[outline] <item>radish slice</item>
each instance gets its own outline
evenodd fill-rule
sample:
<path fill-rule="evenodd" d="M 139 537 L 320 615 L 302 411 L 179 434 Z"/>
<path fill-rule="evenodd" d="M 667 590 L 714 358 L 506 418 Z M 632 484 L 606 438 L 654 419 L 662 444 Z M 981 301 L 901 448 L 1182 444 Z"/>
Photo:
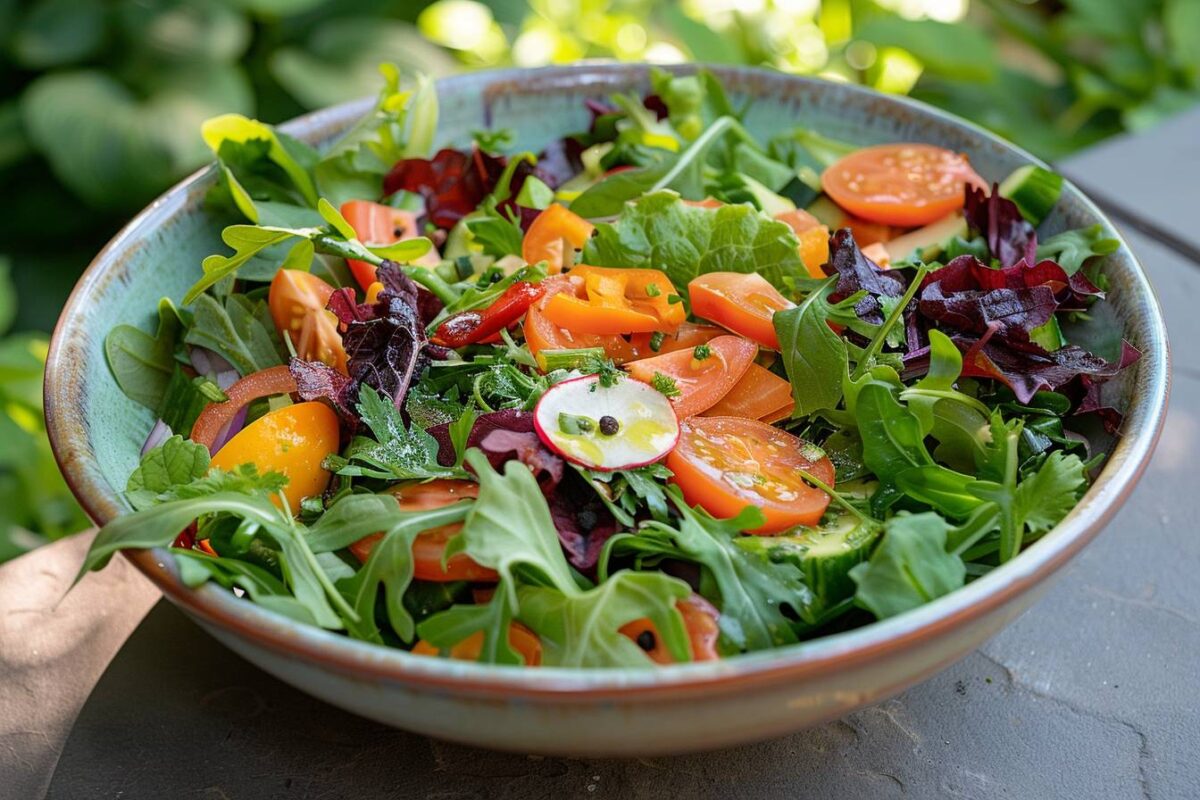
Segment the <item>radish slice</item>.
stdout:
<path fill-rule="evenodd" d="M 604 471 L 635 468 L 660 460 L 674 447 L 679 435 L 679 422 L 668 398 L 646 384 L 622 377 L 611 387 L 602 386 L 597 375 L 587 375 L 556 384 L 543 394 L 535 409 L 534 428 L 546 446 L 569 461 L 593 469 Z"/>

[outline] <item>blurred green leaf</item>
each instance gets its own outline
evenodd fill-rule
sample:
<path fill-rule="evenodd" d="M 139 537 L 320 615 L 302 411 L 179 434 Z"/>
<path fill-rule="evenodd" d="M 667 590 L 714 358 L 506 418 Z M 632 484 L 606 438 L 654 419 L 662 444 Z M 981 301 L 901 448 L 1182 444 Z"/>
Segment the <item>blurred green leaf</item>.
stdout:
<path fill-rule="evenodd" d="M 19 20 L 11 42 L 11 50 L 14 60 L 21 66 L 28 69 L 42 69 L 77 63 L 95 54 L 104 43 L 106 35 L 106 10 L 100 0 L 43 0 L 32 5 Z"/>
<path fill-rule="evenodd" d="M 171 63 L 227 63 L 235 61 L 242 56 L 249 44 L 252 32 L 250 22 L 227 4 L 210 0 L 125 0 L 119 6 L 119 17 L 125 39 L 129 46 L 159 61 Z"/>
<path fill-rule="evenodd" d="M 16 289 L 11 277 L 11 263 L 8 258 L 0 257 L 0 334 L 7 332 L 15 319 L 17 307 L 17 300 Z"/>
<path fill-rule="evenodd" d="M 1163 27 L 1173 60 L 1193 88 L 1200 88 L 1200 3 L 1195 0 L 1165 0 L 1163 16 Z"/>
<path fill-rule="evenodd" d="M 30 146 L 22 128 L 19 106 L 15 100 L 0 102 L 0 170 L 25 158 L 30 153 Z"/>
<path fill-rule="evenodd" d="M 880 46 L 894 46 L 907 51 L 923 63 L 927 71 L 961 80 L 986 81 L 993 77 L 998 67 L 995 43 L 981 30 L 966 25 L 944 23 L 931 20 L 911 20 L 890 16 L 877 16 L 865 23 L 856 33 L 855 38 Z"/>

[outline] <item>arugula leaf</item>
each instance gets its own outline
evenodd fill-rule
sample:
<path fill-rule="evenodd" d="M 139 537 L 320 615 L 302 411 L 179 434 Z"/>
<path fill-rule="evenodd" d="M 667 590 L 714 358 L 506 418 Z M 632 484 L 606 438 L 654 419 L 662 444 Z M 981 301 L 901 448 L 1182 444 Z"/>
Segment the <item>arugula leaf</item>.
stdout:
<path fill-rule="evenodd" d="M 375 619 L 376 600 L 381 587 L 384 593 L 384 608 L 389 625 L 403 642 L 412 643 L 415 632 L 415 622 L 402 600 L 413 579 L 414 567 L 412 552 L 413 542 L 421 532 L 433 528 L 462 522 L 471 503 L 458 503 L 428 512 L 404 513 L 397 509 L 394 523 L 384 530 L 383 538 L 376 542 L 366 563 L 344 586 L 360 619 L 346 627 L 355 638 L 382 643 L 383 639 Z"/>
<path fill-rule="evenodd" d="M 284 363 L 280 343 L 265 303 L 261 301 L 252 301 L 244 294 L 230 294 L 223 304 L 209 294 L 202 294 L 197 298 L 193 310 L 193 321 L 184 338 L 187 343 L 204 347 L 216 352 L 232 364 L 242 376 Z"/>
<path fill-rule="evenodd" d="M 510 646 L 507 636 L 512 617 L 508 591 L 500 591 L 499 586 L 489 603 L 478 605 L 456 605 L 428 617 L 416 627 L 419 638 L 445 651 L 478 632 L 484 633 L 479 660 L 484 663 L 519 665 L 523 663 L 522 659 Z"/>
<path fill-rule="evenodd" d="M 1110 254 L 1119 249 L 1120 243 L 1116 238 L 1109 236 L 1102 223 L 1098 223 L 1091 226 L 1062 232 L 1039 243 L 1037 250 L 1038 260 L 1050 259 L 1058 263 L 1068 276 L 1074 275 L 1090 257 Z"/>
<path fill-rule="evenodd" d="M 316 625 L 316 619 L 306 606 L 294 597 L 284 583 L 263 567 L 239 558 L 214 557 L 197 551 L 178 548 L 171 548 L 184 585 L 195 588 L 212 579 L 225 588 L 238 588 L 244 590 L 253 602 L 270 610 L 305 624 Z"/>
<path fill-rule="evenodd" d="M 849 374 L 849 357 L 846 341 L 831 329 L 828 323 L 835 312 L 828 299 L 836 289 L 836 277 L 831 277 L 811 292 L 795 307 L 774 313 L 773 322 L 780 344 L 780 350 L 795 402 L 794 417 L 808 416 L 819 410 L 836 408 L 843 395 L 843 382 Z"/>
<path fill-rule="evenodd" d="M 125 490 L 127 499 L 137 511 L 159 503 L 158 497 L 179 485 L 186 484 L 203 477 L 208 471 L 210 459 L 208 449 L 202 445 L 184 439 L 176 434 L 143 455 L 138 466 L 129 477 Z"/>
<path fill-rule="evenodd" d="M 439 446 L 436 439 L 417 425 L 406 425 L 402 413 L 390 399 L 385 399 L 370 385 L 364 383 L 360 385 L 358 408 L 360 418 L 376 438 L 374 442 L 364 437 L 357 437 L 347 451 L 346 462 L 337 471 L 339 475 L 369 477 L 390 480 L 424 479 L 440 477 L 460 477 L 461 470 L 442 466 L 438 461 Z"/>
<path fill-rule="evenodd" d="M 687 584 L 664 573 L 621 571 L 596 587 L 584 592 L 566 593 L 551 588 L 524 585 L 518 591 L 519 612 L 517 618 L 534 631 L 542 644 L 544 663 L 554 666 L 596 667 L 645 666 L 646 654 L 634 641 L 620 632 L 620 628 L 638 619 L 649 618 L 654 624 L 659 637 L 678 662 L 690 660 L 687 632 L 674 605 L 691 594 Z"/>
<path fill-rule="evenodd" d="M 965 585 L 966 570 L 962 559 L 946 550 L 947 536 L 951 528 L 942 517 L 932 511 L 920 514 L 900 514 L 887 521 L 883 537 L 868 561 L 861 563 L 850 570 L 850 575 L 857 586 L 855 602 L 882 620 L 927 603 Z"/>
<path fill-rule="evenodd" d="M 711 574 L 719 594 L 720 626 L 725 637 L 741 650 L 757 650 L 797 641 L 797 636 L 783 610 L 787 606 L 803 617 L 811 606 L 813 598 L 800 573 L 793 565 L 773 563 L 734 544 L 743 531 L 762 525 L 762 511 L 751 506 L 729 521 L 716 519 L 700 508 L 691 508 L 676 494 L 672 492 L 672 501 L 681 516 L 677 528 L 658 522 L 647 522 L 642 532 L 657 532 L 670 542 L 679 557 L 699 563 Z"/>
<path fill-rule="evenodd" d="M 615 216 L 622 213 L 627 203 L 643 196 L 653 194 L 666 189 L 674 189 L 689 199 L 701 200 L 705 191 L 702 171 L 709 148 L 730 130 L 741 130 L 741 126 L 732 117 L 726 116 L 717 119 L 685 149 L 677 155 L 668 155 L 655 165 L 616 172 L 592 185 L 570 204 L 571 210 L 580 216 L 592 219 Z"/>
<path fill-rule="evenodd" d="M 778 288 L 787 288 L 786 280 L 808 275 L 798 253 L 798 242 L 790 226 L 767 217 L 748 204 L 728 205 L 713 209 L 686 205 L 674 191 L 655 191 L 624 207 L 616 223 L 601 223 L 584 248 L 584 263 L 602 266 L 661 269 L 681 292 L 694 277 L 712 271 L 757 272 Z"/>
<path fill-rule="evenodd" d="M 107 334 L 104 345 L 106 360 L 117 384 L 128 397 L 155 412 L 159 410 L 169 382 L 176 368 L 175 349 L 182 322 L 170 299 L 164 298 L 159 301 L 157 330 L 153 337 L 133 325 L 118 325 Z"/>
<path fill-rule="evenodd" d="M 897 485 L 897 477 L 905 470 L 935 465 L 924 445 L 921 424 L 917 417 L 896 399 L 893 386 L 872 378 L 859 390 L 856 403 L 856 418 L 863 445 L 863 461 L 879 479 L 879 487 L 871 501 L 873 513 L 877 517 L 882 517 L 887 509 L 898 500 L 903 492 Z"/>
<path fill-rule="evenodd" d="M 664 464 L 658 463 L 632 469 L 600 472 L 573 465 L 578 472 L 587 479 L 620 524 L 632 528 L 637 524 L 636 516 L 643 506 L 648 510 L 653 518 L 660 522 L 667 522 L 669 514 L 669 506 L 665 488 L 666 482 L 673 474 Z"/>

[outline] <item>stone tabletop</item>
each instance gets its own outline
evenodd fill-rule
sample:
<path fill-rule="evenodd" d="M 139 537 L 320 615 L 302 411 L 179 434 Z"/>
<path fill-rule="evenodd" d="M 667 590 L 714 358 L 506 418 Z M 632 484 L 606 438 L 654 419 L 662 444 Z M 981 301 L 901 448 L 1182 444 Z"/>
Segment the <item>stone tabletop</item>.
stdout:
<path fill-rule="evenodd" d="M 919 687 L 834 723 L 769 742 L 710 754 L 634 760 L 587 760 L 514 756 L 449 744 L 387 728 L 327 706 L 266 675 L 220 646 L 162 600 L 153 587 L 119 559 L 61 600 L 91 534 L 81 534 L 0 567 L 0 800 L 35 798 L 471 798 L 810 797 L 830 798 L 1198 798 L 1200 788 L 1200 497 L 1195 478 L 1200 462 L 1200 291 L 1200 228 L 1189 192 L 1200 183 L 1200 110 L 1177 118 L 1146 135 L 1113 141 L 1060 165 L 1112 213 L 1151 277 L 1164 307 L 1176 362 L 1171 406 L 1159 450 L 1133 496 L 1104 533 L 1070 566 L 1043 600 L 985 647 Z"/>

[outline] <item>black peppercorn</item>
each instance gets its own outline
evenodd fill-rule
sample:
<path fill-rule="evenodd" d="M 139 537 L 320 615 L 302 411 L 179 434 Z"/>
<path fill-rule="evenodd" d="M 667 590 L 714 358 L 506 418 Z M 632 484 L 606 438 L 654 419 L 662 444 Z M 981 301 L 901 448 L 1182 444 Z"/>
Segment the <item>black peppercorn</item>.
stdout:
<path fill-rule="evenodd" d="M 648 652 L 654 649 L 656 645 L 656 641 L 655 634 L 651 631 L 647 630 L 642 632 L 637 636 L 636 641 L 637 645 L 646 652 Z"/>
<path fill-rule="evenodd" d="M 603 415 L 598 421 L 599 429 L 601 433 L 607 436 L 615 435 L 618 431 L 620 426 L 618 421 L 613 417 L 609 415 Z"/>

